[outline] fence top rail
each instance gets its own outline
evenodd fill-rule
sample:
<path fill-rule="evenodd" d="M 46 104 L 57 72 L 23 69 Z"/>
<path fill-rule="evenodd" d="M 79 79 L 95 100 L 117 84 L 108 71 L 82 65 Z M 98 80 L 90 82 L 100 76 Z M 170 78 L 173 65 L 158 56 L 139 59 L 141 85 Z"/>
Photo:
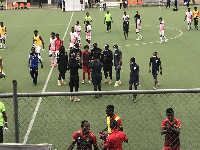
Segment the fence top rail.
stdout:
<path fill-rule="evenodd" d="M 115 95 L 132 94 L 156 94 L 173 93 L 200 93 L 200 88 L 195 88 L 197 89 L 169 89 L 151 90 L 125 90 L 107 91 L 90 91 L 72 92 L 53 92 L 35 93 L 17 93 L 17 97 L 38 97 L 55 96 L 75 96 L 92 95 Z M 9 98 L 13 97 L 13 93 L 9 93 L 5 94 L 0 94 L 0 98 Z"/>

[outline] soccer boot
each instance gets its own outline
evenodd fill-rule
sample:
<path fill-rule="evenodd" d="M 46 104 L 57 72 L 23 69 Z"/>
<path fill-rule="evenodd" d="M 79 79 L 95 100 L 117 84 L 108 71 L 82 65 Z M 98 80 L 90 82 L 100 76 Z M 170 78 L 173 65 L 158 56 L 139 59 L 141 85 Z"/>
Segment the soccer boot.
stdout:
<path fill-rule="evenodd" d="M 66 84 L 65 80 L 62 79 L 62 84 L 66 85 L 67 83 Z"/>
<path fill-rule="evenodd" d="M 109 83 L 110 86 L 112 84 L 112 80 L 110 80 Z"/>
<path fill-rule="evenodd" d="M 156 87 L 154 85 L 153 90 L 156 90 Z"/>
<path fill-rule="evenodd" d="M 108 83 L 108 80 L 106 78 L 104 82 L 102 83 L 105 84 L 103 83 Z"/>
<path fill-rule="evenodd" d="M 58 84 L 56 85 L 61 86 L 60 80 L 58 80 Z"/>
<path fill-rule="evenodd" d="M 137 41 L 142 39 L 136 39 Z"/>
<path fill-rule="evenodd" d="M 82 83 L 83 84 L 86 82 L 83 80 Z"/>
<path fill-rule="evenodd" d="M 168 40 L 166 38 L 165 42 L 166 44 Z"/>
<path fill-rule="evenodd" d="M 141 36 L 141 41 L 143 38 L 143 36 Z"/>
<path fill-rule="evenodd" d="M 58 65 L 55 63 L 54 66 L 55 67 Z"/>
<path fill-rule="evenodd" d="M 120 86 L 119 85 L 119 81 L 116 81 L 114 87 Z"/>
<path fill-rule="evenodd" d="M 88 82 L 89 83 L 91 83 L 90 79 Z"/>
<path fill-rule="evenodd" d="M 74 101 L 73 100 L 73 97 L 71 95 L 70 97 L 70 102 Z"/>
<path fill-rule="evenodd" d="M 118 80 L 119 84 L 121 84 L 121 80 Z"/>
<path fill-rule="evenodd" d="M 79 100 L 77 96 L 75 96 L 74 102 L 79 102 L 80 100 L 80 98 Z"/>
<path fill-rule="evenodd" d="M 51 66 L 54 66 L 54 63 L 52 61 Z"/>

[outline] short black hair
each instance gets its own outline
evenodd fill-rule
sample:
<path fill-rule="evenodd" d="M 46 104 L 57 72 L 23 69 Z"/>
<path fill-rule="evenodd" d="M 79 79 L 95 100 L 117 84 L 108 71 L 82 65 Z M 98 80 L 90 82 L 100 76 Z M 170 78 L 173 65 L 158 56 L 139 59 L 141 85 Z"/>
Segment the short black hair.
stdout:
<path fill-rule="evenodd" d="M 169 114 L 173 113 L 174 113 L 174 112 L 173 108 L 168 108 L 166 111 L 166 113 L 171 113 Z"/>
<path fill-rule="evenodd" d="M 76 22 L 79 24 L 79 21 Z"/>
<path fill-rule="evenodd" d="M 58 32 L 56 35 L 57 36 L 59 36 Z"/>
<path fill-rule="evenodd" d="M 38 30 L 33 31 L 37 33 L 38 33 Z"/>
<path fill-rule="evenodd" d="M 81 123 L 81 127 L 85 126 L 84 125 L 84 123 L 90 123 L 86 120 L 83 120 Z"/>
<path fill-rule="evenodd" d="M 55 33 L 54 32 L 50 33 L 55 36 Z"/>
<path fill-rule="evenodd" d="M 130 61 L 135 63 L 135 58 L 133 56 L 131 59 L 132 60 Z"/>
<path fill-rule="evenodd" d="M 107 44 L 106 43 L 105 48 L 109 48 L 109 45 Z"/>
<path fill-rule="evenodd" d="M 87 48 L 89 49 L 89 47 L 90 46 L 86 45 L 85 44 L 84 49 Z"/>
<path fill-rule="evenodd" d="M 118 127 L 118 123 L 115 119 L 111 119 L 113 120 L 110 120 L 110 128 L 113 129 L 117 129 Z"/>
<path fill-rule="evenodd" d="M 108 109 L 112 112 L 114 112 L 114 106 L 112 105 L 107 105 L 106 109 Z"/>
<path fill-rule="evenodd" d="M 93 47 L 97 47 L 97 43 L 95 43 L 94 42 Z"/>

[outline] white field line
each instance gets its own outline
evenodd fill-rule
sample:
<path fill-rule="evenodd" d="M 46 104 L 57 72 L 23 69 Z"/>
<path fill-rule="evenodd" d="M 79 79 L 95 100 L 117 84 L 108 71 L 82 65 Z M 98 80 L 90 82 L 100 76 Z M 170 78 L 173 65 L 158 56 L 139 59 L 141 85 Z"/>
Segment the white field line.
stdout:
<path fill-rule="evenodd" d="M 42 97 L 40 97 L 38 101 L 34 112 L 32 118 L 30 122 L 26 133 L 24 139 L 23 144 L 26 144 L 27 141 L 30 133 L 32 129 L 35 119 L 39 109 L 40 105 L 42 101 Z M 46 89 L 52 73 L 54 68 L 53 66 L 52 66 L 49 73 L 44 86 L 42 92 L 43 93 L 44 93 Z M 67 28 L 63 37 L 63 42 L 67 34 L 67 32 L 71 23 L 73 16 L 74 12 L 72 12 L 71 18 L 68 24 Z"/>

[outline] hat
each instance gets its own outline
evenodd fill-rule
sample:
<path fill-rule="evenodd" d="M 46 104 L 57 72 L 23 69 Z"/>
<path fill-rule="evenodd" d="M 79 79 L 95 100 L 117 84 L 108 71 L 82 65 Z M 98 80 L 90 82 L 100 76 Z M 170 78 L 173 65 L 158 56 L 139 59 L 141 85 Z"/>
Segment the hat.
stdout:
<path fill-rule="evenodd" d="M 118 48 L 118 45 L 114 45 L 113 48 Z"/>

